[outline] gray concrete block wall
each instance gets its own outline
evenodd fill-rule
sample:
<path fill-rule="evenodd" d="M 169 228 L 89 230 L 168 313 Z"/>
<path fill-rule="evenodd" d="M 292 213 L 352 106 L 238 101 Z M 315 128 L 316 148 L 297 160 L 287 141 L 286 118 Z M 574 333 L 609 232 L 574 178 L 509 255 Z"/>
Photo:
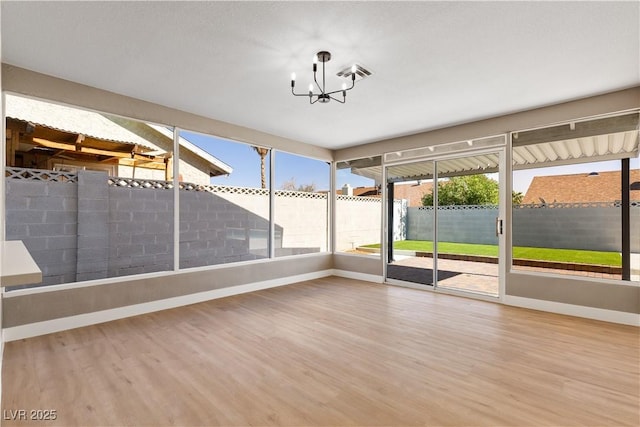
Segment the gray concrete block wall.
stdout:
<path fill-rule="evenodd" d="M 77 258 L 76 281 L 94 280 L 108 277 L 109 257 L 109 229 L 108 225 L 109 215 L 109 188 L 107 182 L 108 176 L 106 172 L 85 171 L 79 171 L 77 182 L 78 193 L 77 216 L 78 220 L 77 233 Z"/>
<path fill-rule="evenodd" d="M 609 251 L 621 251 L 621 207 L 572 207 L 562 208 L 513 209 L 513 245 L 518 246 L 524 246 Z M 630 211 L 631 215 L 631 252 L 640 253 L 640 208 L 632 207 Z"/>
<path fill-rule="evenodd" d="M 495 234 L 495 219 L 498 214 L 498 208 L 468 209 L 439 209 L 438 216 L 438 241 L 451 242 L 485 244 L 497 245 L 497 238 Z M 411 207 L 407 212 L 408 223 L 407 240 L 433 240 L 433 210 Z"/>
<path fill-rule="evenodd" d="M 422 240 L 433 241 L 433 211 L 431 210 L 422 209 L 415 207 L 409 207 L 407 213 L 407 240 Z"/>
<path fill-rule="evenodd" d="M 181 191 L 180 196 L 180 268 L 185 268 L 226 263 L 264 258 L 266 252 L 261 248 L 252 248 L 250 244 L 251 240 L 251 230 L 262 230 L 267 232 L 269 228 L 269 221 L 225 199 L 209 192 L 201 192 Z M 281 229 L 275 231 L 282 233 Z"/>
<path fill-rule="evenodd" d="M 81 170 L 76 184 L 46 181 L 7 180 L 7 238 L 24 240 L 43 271 L 45 285 L 65 283 L 161 271 L 173 270 L 173 191 L 168 189 L 152 189 L 109 186 L 106 173 Z M 266 242 L 262 235 L 268 235 L 269 223 L 267 219 L 232 201 L 208 192 L 181 191 L 180 243 L 180 267 L 185 268 L 267 258 Z M 276 256 L 316 252 L 321 250 L 317 247 L 283 247 L 283 227 L 276 224 L 275 231 Z M 307 199 L 295 199 L 304 203 Z"/>
<path fill-rule="evenodd" d="M 530 208 L 513 210 L 513 246 L 577 249 L 603 251 L 621 251 L 621 209 L 614 207 L 573 207 L 571 208 Z M 495 219 L 498 214 L 497 208 L 493 209 L 440 209 L 438 217 L 438 237 L 440 241 L 467 243 L 496 244 L 495 227 Z M 408 229 L 407 240 L 433 240 L 433 210 L 409 208 L 407 216 Z M 640 253 L 640 207 L 631 207 L 631 252 Z"/>
<path fill-rule="evenodd" d="M 42 285 L 48 285 L 72 282 L 76 281 L 77 254 L 77 197 L 78 187 L 76 183 L 64 182 L 49 182 L 6 179 L 6 240 L 22 240 L 43 273 Z"/>
<path fill-rule="evenodd" d="M 8 240 L 23 240 L 44 275 L 41 285 L 49 285 L 168 270 L 173 270 L 173 194 L 171 190 L 154 190 L 130 188 L 108 187 L 106 174 L 100 172 L 80 171 L 77 183 L 46 181 L 6 180 L 6 231 Z"/>
<path fill-rule="evenodd" d="M 168 189 L 155 189 L 107 187 L 109 198 L 108 225 L 108 277 L 115 277 L 152 272 L 173 270 L 173 191 Z M 105 178 L 104 185 L 108 183 Z"/>
<path fill-rule="evenodd" d="M 173 269 L 173 190 L 109 187 L 104 173 L 81 172 L 77 183 L 6 179 L 6 232 L 8 240 L 23 240 L 43 272 L 43 285 L 47 285 Z M 262 236 L 268 232 L 269 225 L 267 220 L 230 200 L 208 192 L 181 191 L 180 244 L 180 267 L 184 268 L 265 258 L 268 254 Z M 620 251 L 620 208 L 590 207 L 577 208 L 513 209 L 513 245 L 612 251 Z M 495 244 L 495 218 L 498 209 L 444 209 L 439 216 L 439 240 L 444 241 Z M 409 207 L 394 228 L 404 228 L 408 239 L 433 240 L 433 211 Z M 283 226 L 276 225 L 276 256 L 317 252 L 317 247 L 282 247 Z M 632 252 L 640 253 L 640 207 L 631 207 Z M 379 207 L 371 203 L 371 208 L 379 212 Z"/>
<path fill-rule="evenodd" d="M 438 241 L 446 241 L 495 245 L 499 242 L 495 232 L 495 224 L 498 211 L 497 207 L 489 209 L 484 208 L 480 209 L 443 209 L 439 212 L 438 219 Z"/>

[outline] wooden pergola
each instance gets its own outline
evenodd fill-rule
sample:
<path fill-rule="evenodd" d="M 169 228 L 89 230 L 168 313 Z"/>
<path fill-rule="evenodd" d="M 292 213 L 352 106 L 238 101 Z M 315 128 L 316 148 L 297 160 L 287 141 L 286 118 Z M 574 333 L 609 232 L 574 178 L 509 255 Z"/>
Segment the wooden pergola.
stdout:
<path fill-rule="evenodd" d="M 7 166 L 31 167 L 31 164 L 25 164 L 28 158 L 39 158 L 45 160 L 53 159 L 68 160 L 88 165 L 95 164 L 110 164 L 165 171 L 165 180 L 173 180 L 172 169 L 173 156 L 171 152 L 159 154 L 144 146 L 124 141 L 117 141 L 66 131 L 7 117 L 6 126 L 6 152 Z"/>

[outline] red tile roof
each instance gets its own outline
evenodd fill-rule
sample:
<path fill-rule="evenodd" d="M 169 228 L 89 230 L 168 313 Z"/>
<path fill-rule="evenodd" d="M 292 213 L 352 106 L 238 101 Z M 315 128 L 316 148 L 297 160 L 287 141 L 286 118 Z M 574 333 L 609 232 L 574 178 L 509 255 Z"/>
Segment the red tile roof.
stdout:
<path fill-rule="evenodd" d="M 568 175 L 540 176 L 534 177 L 523 199 L 522 204 L 594 202 L 612 202 L 621 200 L 621 171 L 616 171 L 575 174 Z M 631 188 L 631 200 L 640 200 L 640 170 L 632 170 L 630 176 Z"/>
<path fill-rule="evenodd" d="M 394 199 L 406 199 L 408 202 L 408 207 L 417 207 L 422 206 L 422 197 L 426 194 L 432 192 L 433 185 L 432 182 L 417 184 L 396 184 L 394 188 Z"/>
<path fill-rule="evenodd" d="M 352 190 L 352 195 L 362 197 L 380 197 L 380 190 L 376 187 L 353 187 Z M 337 195 L 342 195 L 343 193 L 342 189 L 337 189 Z"/>
<path fill-rule="evenodd" d="M 423 195 L 432 191 L 432 182 L 417 184 L 396 184 L 394 190 L 394 199 L 407 199 L 409 207 L 417 207 L 422 206 L 422 199 Z M 370 197 L 380 197 L 380 191 L 375 187 L 353 187 L 353 196 Z M 342 190 L 338 188 L 337 194 L 342 194 Z"/>

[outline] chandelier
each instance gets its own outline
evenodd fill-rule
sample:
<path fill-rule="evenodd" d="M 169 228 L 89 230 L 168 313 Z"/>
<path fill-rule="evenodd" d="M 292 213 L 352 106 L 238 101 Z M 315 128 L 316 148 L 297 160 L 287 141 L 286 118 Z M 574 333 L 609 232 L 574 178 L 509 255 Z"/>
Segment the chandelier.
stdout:
<path fill-rule="evenodd" d="M 328 92 L 326 91 L 325 72 L 325 63 L 331 59 L 331 54 L 327 51 L 320 51 L 313 57 L 313 78 L 319 93 L 315 93 L 313 83 L 309 84 L 309 88 L 308 93 L 296 93 L 294 92 L 296 76 L 293 72 L 291 78 L 291 91 L 294 96 L 302 96 L 309 97 L 310 104 L 313 104 L 317 102 L 323 103 L 327 103 L 332 99 L 341 103 L 346 103 L 346 92 L 350 90 L 355 86 L 355 82 L 357 71 L 357 66 L 353 65 L 351 68 L 351 86 L 347 87 L 347 83 L 343 83 L 341 89 Z M 322 62 L 322 85 L 318 82 L 317 75 L 318 62 Z M 342 100 L 334 96 L 341 93 L 342 97 Z"/>

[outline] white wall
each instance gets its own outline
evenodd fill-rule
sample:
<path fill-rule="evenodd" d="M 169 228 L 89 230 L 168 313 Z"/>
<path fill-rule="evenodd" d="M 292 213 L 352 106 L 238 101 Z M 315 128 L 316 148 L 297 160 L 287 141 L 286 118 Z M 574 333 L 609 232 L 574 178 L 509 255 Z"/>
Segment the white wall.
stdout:
<path fill-rule="evenodd" d="M 336 202 L 336 219 L 335 223 L 336 231 L 336 252 L 348 251 L 361 245 L 379 243 L 381 237 L 382 203 L 380 198 L 366 197 L 338 196 Z"/>

